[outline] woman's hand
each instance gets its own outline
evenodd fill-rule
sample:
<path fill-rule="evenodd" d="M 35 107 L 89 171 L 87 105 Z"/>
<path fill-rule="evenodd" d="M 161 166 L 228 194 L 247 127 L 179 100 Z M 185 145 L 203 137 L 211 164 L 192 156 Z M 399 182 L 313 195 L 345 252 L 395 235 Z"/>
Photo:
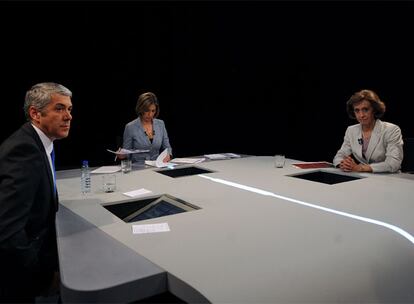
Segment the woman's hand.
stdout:
<path fill-rule="evenodd" d="M 355 172 L 372 172 L 372 168 L 369 165 L 360 163 L 361 164 L 357 164 L 351 156 L 348 156 L 342 160 L 339 166 L 343 171 L 350 172 L 354 171 Z"/>
<path fill-rule="evenodd" d="M 164 163 L 166 163 L 170 161 L 171 159 L 170 155 L 168 153 L 167 155 L 163 160 Z"/>
<path fill-rule="evenodd" d="M 341 162 L 339 167 L 344 171 L 349 172 L 354 171 L 355 166 L 357 166 L 357 165 L 354 160 L 351 156 L 346 156 Z"/>
<path fill-rule="evenodd" d="M 117 158 L 121 160 L 127 158 L 127 155 L 125 154 L 116 153 L 115 162 Z M 120 152 L 122 148 L 120 148 L 115 152 Z"/>

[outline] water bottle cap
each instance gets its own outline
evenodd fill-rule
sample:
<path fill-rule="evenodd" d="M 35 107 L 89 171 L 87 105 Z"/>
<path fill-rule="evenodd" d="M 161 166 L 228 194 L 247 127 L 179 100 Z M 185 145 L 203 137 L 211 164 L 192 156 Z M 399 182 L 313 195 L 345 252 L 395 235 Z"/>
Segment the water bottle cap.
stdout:
<path fill-rule="evenodd" d="M 88 165 L 88 160 L 83 160 L 82 163 L 84 165 Z"/>

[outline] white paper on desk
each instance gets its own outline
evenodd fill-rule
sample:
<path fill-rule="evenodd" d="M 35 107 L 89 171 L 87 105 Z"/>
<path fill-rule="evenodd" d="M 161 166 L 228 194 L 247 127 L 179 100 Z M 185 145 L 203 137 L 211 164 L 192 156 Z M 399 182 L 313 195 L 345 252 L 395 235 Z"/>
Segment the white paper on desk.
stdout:
<path fill-rule="evenodd" d="M 168 223 L 161 223 L 157 224 L 150 224 L 136 225 L 132 225 L 132 230 L 133 234 L 142 234 L 149 233 L 166 232 L 170 231 L 170 229 Z"/>
<path fill-rule="evenodd" d="M 156 167 L 156 162 L 154 161 L 149 160 L 145 160 L 145 163 L 146 165 Z"/>
<path fill-rule="evenodd" d="M 117 172 L 121 170 L 121 167 L 119 166 L 102 166 L 90 172 L 93 173 L 113 173 Z"/>
<path fill-rule="evenodd" d="M 231 158 L 240 158 L 241 156 L 237 154 L 231 153 L 225 153 L 225 155 Z"/>
<path fill-rule="evenodd" d="M 169 166 L 174 165 L 167 162 L 163 162 L 164 158 L 168 155 L 168 149 L 165 149 L 157 158 L 155 161 L 146 160 L 145 163 L 147 165 L 156 167 L 160 168 Z"/>
<path fill-rule="evenodd" d="M 225 155 L 223 154 L 205 154 L 204 156 L 209 159 L 214 160 L 226 159 L 229 158 Z"/>
<path fill-rule="evenodd" d="M 167 157 L 168 153 L 168 149 L 166 149 L 157 157 L 156 162 L 156 166 L 159 167 L 163 167 L 168 166 L 168 163 L 165 163 L 163 160 Z"/>
<path fill-rule="evenodd" d="M 217 160 L 233 158 L 240 158 L 241 156 L 237 154 L 231 153 L 222 153 L 220 154 L 205 154 L 204 156 L 209 159 L 213 160 Z"/>
<path fill-rule="evenodd" d="M 114 151 L 107 149 L 107 151 L 115 154 L 120 154 L 125 155 L 139 153 L 143 153 L 151 151 L 149 150 L 142 150 L 138 149 L 134 150 L 130 150 L 122 148 L 118 151 Z"/>
<path fill-rule="evenodd" d="M 136 197 L 138 196 L 147 194 L 152 193 L 152 191 L 142 188 L 140 189 L 131 191 L 123 193 L 125 195 L 131 197 Z"/>
<path fill-rule="evenodd" d="M 193 164 L 202 162 L 206 159 L 204 158 L 175 158 L 170 161 L 170 162 L 180 164 Z"/>
<path fill-rule="evenodd" d="M 156 161 L 146 160 L 145 159 L 145 164 L 149 166 L 162 168 L 165 167 L 169 167 L 173 168 L 173 167 L 178 164 L 176 164 L 168 162 L 169 163 L 162 163 L 162 165 L 161 166 L 157 166 Z"/>

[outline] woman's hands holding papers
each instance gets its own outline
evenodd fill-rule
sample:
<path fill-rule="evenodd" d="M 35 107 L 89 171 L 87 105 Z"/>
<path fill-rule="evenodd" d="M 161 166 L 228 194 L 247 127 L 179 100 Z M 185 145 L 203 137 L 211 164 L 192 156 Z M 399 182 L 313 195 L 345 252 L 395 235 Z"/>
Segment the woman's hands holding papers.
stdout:
<path fill-rule="evenodd" d="M 127 154 L 121 153 L 122 148 L 121 147 L 116 151 L 115 162 L 117 158 L 121 160 L 124 159 L 128 158 L 127 157 Z"/>
<path fill-rule="evenodd" d="M 122 148 L 120 148 L 116 151 L 114 151 L 107 149 L 107 151 L 112 153 L 116 154 L 114 162 L 117 158 L 122 159 L 120 160 L 127 158 L 130 154 L 139 153 L 149 152 L 151 150 L 142 150 L 138 149 L 134 150 L 130 150 Z"/>
<path fill-rule="evenodd" d="M 163 162 L 166 163 L 170 161 L 171 160 L 171 156 L 168 154 L 163 158 Z"/>

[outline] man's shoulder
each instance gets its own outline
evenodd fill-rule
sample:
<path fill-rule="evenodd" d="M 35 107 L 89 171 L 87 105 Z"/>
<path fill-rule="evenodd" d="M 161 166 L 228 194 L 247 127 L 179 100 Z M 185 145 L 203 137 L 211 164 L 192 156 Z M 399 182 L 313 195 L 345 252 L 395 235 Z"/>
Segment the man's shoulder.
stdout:
<path fill-rule="evenodd" d="M 5 139 L 1 145 L 2 146 L 10 142 L 16 141 L 19 142 L 24 142 L 28 141 L 29 138 L 34 138 L 35 132 L 34 128 L 29 124 L 31 123 L 26 123 L 12 133 L 9 137 Z"/>
<path fill-rule="evenodd" d="M 41 143 L 40 139 L 33 128 L 30 124 L 31 123 L 27 123 L 23 125 L 7 138 L 0 146 L 0 155 L 4 156 L 10 153 L 12 154 L 17 153 L 17 154 L 34 153 L 42 151 L 40 147 Z"/>

